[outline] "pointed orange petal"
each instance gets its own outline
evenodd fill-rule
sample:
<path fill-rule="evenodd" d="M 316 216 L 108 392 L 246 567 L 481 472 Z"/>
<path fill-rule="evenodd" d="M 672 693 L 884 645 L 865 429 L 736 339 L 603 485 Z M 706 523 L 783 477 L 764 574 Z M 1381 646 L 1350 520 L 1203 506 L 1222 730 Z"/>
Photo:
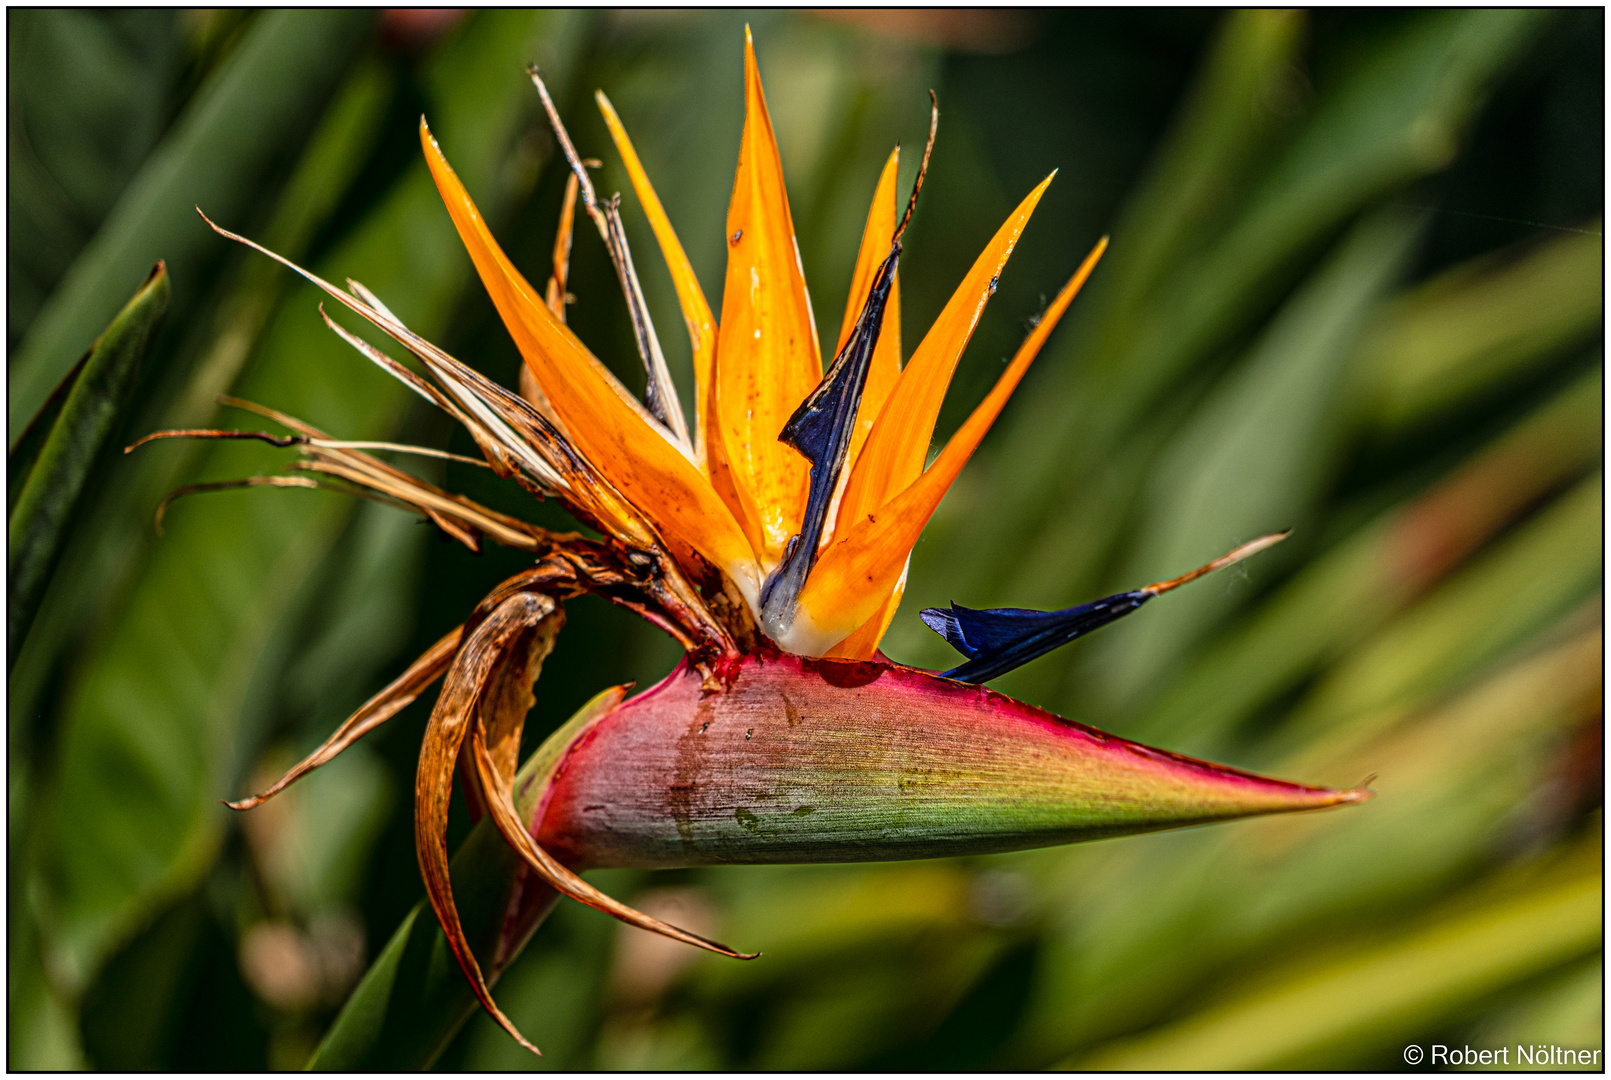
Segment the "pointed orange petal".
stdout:
<path fill-rule="evenodd" d="M 836 521 L 836 535 L 887 502 L 893 496 L 907 487 L 922 471 L 938 413 L 958 361 L 995 286 L 995 282 L 1040 199 L 1055 173 L 1051 174 L 1026 197 L 986 246 L 903 370 L 851 473 Z"/>
<path fill-rule="evenodd" d="M 882 639 L 897 612 L 904 593 L 906 578 L 904 572 L 892 592 L 878 611 L 845 639 L 827 652 L 827 657 L 862 661 L 875 659 Z"/>
<path fill-rule="evenodd" d="M 436 185 L 484 284 L 533 375 L 580 451 L 662 535 L 685 541 L 747 591 L 757 590 L 751 548 L 725 505 L 696 467 L 668 440 L 647 413 L 551 311 L 500 249 L 466 191 L 421 120 L 421 140 Z"/>
<path fill-rule="evenodd" d="M 690 338 L 696 386 L 695 459 L 737 521 L 743 521 L 744 512 L 728 467 L 721 440 L 711 434 L 716 430 L 713 385 L 718 326 L 693 270 L 615 110 L 601 90 L 596 99 L 671 272 Z"/>
<path fill-rule="evenodd" d="M 897 181 L 899 150 L 898 145 L 888 158 L 877 185 L 866 223 L 835 354 L 843 350 L 866 303 L 878 267 L 889 253 L 897 218 Z M 898 272 L 892 282 L 879 336 L 870 365 L 846 461 L 848 470 L 854 464 L 899 376 L 901 355 L 899 280 Z"/>
<path fill-rule="evenodd" d="M 800 596 L 800 612 L 823 639 L 848 634 L 874 615 L 899 580 L 911 550 L 935 509 L 1013 392 L 1047 338 L 1100 259 L 1107 246 L 1106 237 L 1097 244 L 1042 317 L 988 395 L 952 437 L 943 451 L 920 477 L 886 505 L 853 522 L 822 555 Z"/>
<path fill-rule="evenodd" d="M 703 463 L 707 457 L 703 447 L 707 436 L 707 416 L 716 344 L 717 324 L 682 246 L 614 108 L 602 91 L 596 91 L 595 98 L 626 168 L 634 190 L 655 235 L 671 274 L 690 338 L 696 387 L 697 459 Z"/>
<path fill-rule="evenodd" d="M 579 190 L 579 181 L 573 172 L 568 176 L 553 249 L 553 263 L 545 294 L 545 301 L 559 323 L 567 322 L 566 307 L 567 285 L 574 227 L 575 211 Z M 562 432 L 563 426 L 528 367 L 521 365 L 519 376 L 519 393 Z"/>
<path fill-rule="evenodd" d="M 844 349 L 864 307 L 879 266 L 888 255 L 896 223 L 896 184 L 900 152 L 898 145 L 889 156 L 878 180 L 864 229 L 841 328 L 835 350 L 835 355 Z"/>
<path fill-rule="evenodd" d="M 579 180 L 572 172 L 568 177 L 553 249 L 552 268 L 544 301 L 561 324 L 566 322 L 566 295 L 573 236 L 576 204 L 579 193 Z"/>
<path fill-rule="evenodd" d="M 744 524 L 756 552 L 768 565 L 782 558 L 788 539 L 798 531 L 805 504 L 808 464 L 804 457 L 778 440 L 785 423 L 822 377 L 820 350 L 793 229 L 775 137 L 765 103 L 752 44 L 746 32 L 746 119 L 727 222 L 728 258 L 715 370 L 715 394 L 719 436 L 745 516 Z"/>

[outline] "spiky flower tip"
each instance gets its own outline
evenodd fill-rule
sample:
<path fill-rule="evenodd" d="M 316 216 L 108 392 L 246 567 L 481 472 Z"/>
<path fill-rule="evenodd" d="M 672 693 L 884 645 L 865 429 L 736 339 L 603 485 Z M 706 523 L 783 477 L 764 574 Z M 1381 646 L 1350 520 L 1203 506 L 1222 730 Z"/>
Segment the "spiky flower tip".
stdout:
<path fill-rule="evenodd" d="M 901 600 L 909 554 L 924 526 L 1102 255 L 1105 239 L 1076 268 L 990 392 L 925 469 L 927 450 L 950 378 L 1012 250 L 1052 177 L 1032 189 L 986 245 L 926 335 L 903 364 L 899 330 L 901 237 L 925 175 L 938 110 L 905 213 L 898 213 L 896 148 L 876 184 L 831 365 L 824 368 L 753 46 L 745 34 L 746 115 L 726 229 L 728 262 L 719 324 L 617 115 L 601 92 L 596 99 L 673 278 L 692 347 L 695 382 L 691 425 L 670 376 L 632 262 L 616 199 L 599 199 L 537 72 L 531 74 L 572 170 L 549 282 L 540 294 L 507 259 L 424 123 L 419 130 L 428 167 L 480 277 L 525 361 L 519 394 L 493 383 L 410 331 L 361 283 L 342 290 L 241 237 L 213 228 L 284 263 L 402 345 L 425 371 L 398 362 L 325 315 L 330 328 L 373 362 L 463 423 L 496 473 L 563 504 L 604 539 L 549 532 L 429 485 L 368 450 L 439 451 L 337 440 L 295 418 L 239 401 L 292 432 L 163 431 L 156 436 L 257 438 L 301 451 L 291 473 L 241 483 L 340 488 L 412 508 L 473 549 L 486 537 L 533 554 L 533 567 L 509 580 L 271 789 L 230 805 L 247 810 L 337 754 L 445 676 L 422 746 L 415 791 L 416 847 L 429 898 L 455 956 L 485 1009 L 529 1047 L 495 1003 L 461 927 L 449 881 L 446 828 L 456 762 L 465 763 L 472 811 L 485 812 L 534 874 L 557 891 L 632 924 L 728 955 L 745 955 L 632 910 L 577 876 L 586 867 L 895 859 L 1008 850 L 1362 801 L 1370 792 L 1302 787 L 1151 749 L 1061 719 L 976 685 L 1128 613 L 1154 597 L 1282 539 L 1264 536 L 1187 575 L 1062 611 L 927 609 L 922 618 L 967 657 L 942 676 L 891 663 L 877 648 Z M 630 700 L 608 691 L 554 737 L 517 776 L 517 753 L 534 682 L 564 618 L 563 601 L 582 593 L 600 594 L 656 623 L 683 644 L 688 658 L 664 683 Z M 564 301 L 574 208 L 579 201 L 602 237 L 624 289 L 649 389 L 639 403 L 566 325 Z"/>

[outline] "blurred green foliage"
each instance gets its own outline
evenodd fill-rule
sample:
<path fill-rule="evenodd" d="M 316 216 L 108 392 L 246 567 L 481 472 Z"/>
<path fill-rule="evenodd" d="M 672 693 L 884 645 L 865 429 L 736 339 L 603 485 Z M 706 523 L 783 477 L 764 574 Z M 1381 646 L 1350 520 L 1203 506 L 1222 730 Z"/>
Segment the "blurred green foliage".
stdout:
<path fill-rule="evenodd" d="M 28 631 L 72 527 L 74 514 L 90 478 L 102 470 L 112 436 L 121 428 L 122 413 L 137 384 L 143 360 L 166 315 L 171 289 L 165 266 L 158 261 L 144 283 L 58 387 L 18 439 L 7 458 L 8 510 L 8 569 L 7 596 L 8 671 Z"/>
<path fill-rule="evenodd" d="M 742 25 L 753 25 L 821 329 L 837 328 L 872 182 L 891 144 L 921 145 L 931 85 L 943 108 L 939 144 L 902 264 L 908 349 L 1012 204 L 1053 166 L 1062 169 L 1000 283 L 941 415 L 942 436 L 962 418 L 1091 242 L 1111 230 L 1112 250 L 915 551 L 905 603 L 884 646 L 899 661 L 948 667 L 948 649 L 914 617 L 923 605 L 1058 607 L 1174 574 L 1262 531 L 1297 528 L 1282 547 L 999 681 L 1014 696 L 1164 747 L 1321 784 L 1375 779 L 1378 800 L 1347 812 L 1243 823 L 1011 856 L 887 866 L 759 868 L 595 875 L 614 894 L 766 956 L 743 966 L 654 940 L 563 902 L 498 984 L 503 1007 L 549 1055 L 535 1060 L 477 1014 L 436 1059 L 441 1068 L 1398 1068 L 1405 1044 L 1600 1046 L 1603 19 L 1601 11 L 732 13 L 478 13 L 468 16 L 31 10 L 8 18 L 8 443 L 159 257 L 169 260 L 174 304 L 122 433 L 241 420 L 213 404 L 226 391 L 290 412 L 346 438 L 397 438 L 474 454 L 473 445 L 323 330 L 312 290 L 212 235 L 191 205 L 329 276 L 361 279 L 412 325 L 507 384 L 519 362 L 424 175 L 414 127 L 422 111 L 518 265 L 542 275 L 564 183 L 523 66 L 538 61 L 605 192 L 629 187 L 587 93 L 603 86 L 621 112 L 709 296 L 723 273 L 722 224 L 742 117 Z M 425 702 L 277 801 L 239 818 L 217 805 L 306 750 L 523 562 L 509 550 L 473 555 L 393 511 L 302 490 L 224 493 L 177 503 L 158 539 L 150 515 L 172 487 L 269 471 L 281 458 L 263 446 L 159 444 L 96 475 L 8 684 L 9 1066 L 119 1069 L 295 1067 L 305 1062 L 352 986 L 420 898 L 408 801 Z M 531 745 L 607 684 L 658 679 L 676 659 L 672 643 L 617 609 L 578 601 L 540 684 Z M 630 386 L 642 380 L 608 259 L 584 228 L 574 249 L 572 325 Z M 565 518 L 482 471 L 412 462 L 429 479 L 545 525 Z M 677 326 L 674 292 L 629 196 L 626 221 L 661 326 Z M 664 334 L 675 374 L 689 377 L 687 346 Z"/>

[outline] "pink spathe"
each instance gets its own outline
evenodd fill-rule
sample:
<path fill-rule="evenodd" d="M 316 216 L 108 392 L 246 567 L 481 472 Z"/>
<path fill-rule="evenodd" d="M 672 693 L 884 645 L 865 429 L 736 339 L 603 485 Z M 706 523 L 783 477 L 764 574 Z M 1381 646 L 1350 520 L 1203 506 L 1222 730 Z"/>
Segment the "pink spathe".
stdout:
<path fill-rule="evenodd" d="M 746 656 L 725 690 L 711 692 L 685 664 L 659 684 L 612 709 L 570 737 L 532 819 L 539 844 L 575 867 L 668 867 L 731 863 L 832 862 L 921 858 L 1018 850 L 1292 810 L 1315 809 L 1366 800 L 1370 792 L 1310 787 L 1262 777 L 1144 746 L 1056 716 L 989 690 L 891 663 L 817 660 L 772 653 Z"/>

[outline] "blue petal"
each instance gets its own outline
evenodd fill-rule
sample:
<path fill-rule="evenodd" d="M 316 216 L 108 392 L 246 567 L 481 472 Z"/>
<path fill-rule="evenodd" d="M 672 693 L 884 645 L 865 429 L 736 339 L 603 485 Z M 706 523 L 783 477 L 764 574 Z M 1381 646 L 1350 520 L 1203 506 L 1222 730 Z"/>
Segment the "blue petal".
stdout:
<path fill-rule="evenodd" d="M 943 673 L 948 678 L 977 683 L 988 681 L 1134 611 L 1156 594 L 1147 590 L 1134 590 L 1058 611 L 1042 611 L 1015 608 L 971 609 L 953 603 L 950 610 L 931 608 L 920 612 L 922 620 L 968 658 L 968 662 Z"/>
<path fill-rule="evenodd" d="M 920 611 L 920 618 L 930 629 L 939 634 L 957 650 L 969 656 L 973 655 L 962 633 L 959 621 L 953 613 L 944 609 L 928 608 Z"/>
<path fill-rule="evenodd" d="M 762 627 L 772 634 L 792 623 L 797 597 L 815 563 L 828 513 L 845 461 L 901 248 L 897 241 L 876 273 L 866 303 L 849 340 L 816 389 L 800 405 L 781 431 L 779 439 L 802 454 L 811 464 L 807 504 L 800 532 L 793 538 L 785 558 L 762 587 Z"/>
<path fill-rule="evenodd" d="M 1150 599 L 1266 549 L 1289 536 L 1289 529 L 1241 544 L 1223 556 L 1181 576 L 1063 610 L 1046 612 L 1019 608 L 971 609 L 952 604 L 950 611 L 929 608 L 921 611 L 922 620 L 968 658 L 968 662 L 943 673 L 948 678 L 977 683 L 987 681 L 1130 613 Z"/>
<path fill-rule="evenodd" d="M 951 617 L 957 625 L 961 643 L 952 643 L 970 659 L 1000 651 L 1027 637 L 1058 626 L 1071 612 L 1010 608 L 994 609 L 971 609 L 953 604 Z"/>

